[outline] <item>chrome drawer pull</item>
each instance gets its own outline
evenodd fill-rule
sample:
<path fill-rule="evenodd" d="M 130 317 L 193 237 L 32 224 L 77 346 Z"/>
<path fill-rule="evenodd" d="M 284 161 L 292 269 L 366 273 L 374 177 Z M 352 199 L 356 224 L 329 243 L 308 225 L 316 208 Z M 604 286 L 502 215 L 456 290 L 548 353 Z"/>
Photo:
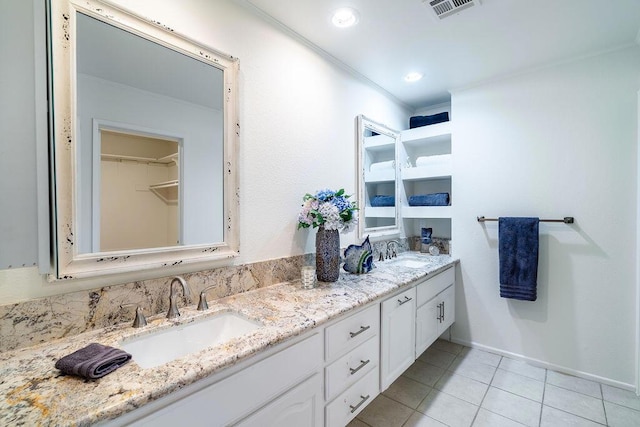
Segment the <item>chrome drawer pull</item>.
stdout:
<path fill-rule="evenodd" d="M 350 370 L 350 374 L 353 375 L 369 363 L 370 363 L 370 359 L 365 361 L 361 359 L 361 363 L 358 367 L 354 368 L 349 368 Z"/>
<path fill-rule="evenodd" d="M 401 305 L 402 305 L 412 300 L 412 298 L 410 298 L 406 296 L 405 295 L 405 299 L 404 301 L 399 299 L 397 300 L 400 306 Z"/>
<path fill-rule="evenodd" d="M 356 405 L 355 406 L 351 405 L 350 404 L 351 411 L 349 412 L 353 413 L 361 406 L 370 398 L 370 395 L 364 396 L 360 395 L 362 396 L 360 396 L 362 400 Z"/>
<path fill-rule="evenodd" d="M 437 306 L 438 310 L 438 314 L 437 319 L 441 324 L 442 320 L 442 304 L 438 304 Z"/>
<path fill-rule="evenodd" d="M 370 326 L 361 326 L 359 331 L 355 332 L 349 332 L 351 338 L 352 338 L 364 332 L 369 329 L 370 329 Z"/>

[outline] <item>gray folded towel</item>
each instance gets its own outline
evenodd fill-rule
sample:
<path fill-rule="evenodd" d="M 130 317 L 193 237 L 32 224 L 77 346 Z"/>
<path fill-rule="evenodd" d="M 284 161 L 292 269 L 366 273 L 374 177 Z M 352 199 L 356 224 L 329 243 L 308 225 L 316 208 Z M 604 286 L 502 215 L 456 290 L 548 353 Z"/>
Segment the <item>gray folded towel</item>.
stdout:
<path fill-rule="evenodd" d="M 97 343 L 92 343 L 87 346 L 68 355 L 63 357 L 56 362 L 55 367 L 56 368 L 67 374 L 77 375 L 89 379 L 95 379 L 100 378 L 112 372 L 130 361 L 132 357 L 130 354 L 122 350 Z"/>

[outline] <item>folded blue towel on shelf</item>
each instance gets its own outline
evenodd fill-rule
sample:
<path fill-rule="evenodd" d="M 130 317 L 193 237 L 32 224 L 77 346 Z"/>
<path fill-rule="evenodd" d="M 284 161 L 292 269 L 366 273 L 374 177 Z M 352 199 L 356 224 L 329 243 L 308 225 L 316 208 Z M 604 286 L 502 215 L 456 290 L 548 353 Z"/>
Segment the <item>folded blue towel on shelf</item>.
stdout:
<path fill-rule="evenodd" d="M 130 361 L 132 357 L 131 354 L 119 349 L 97 343 L 92 343 L 87 346 L 61 358 L 55 363 L 55 367 L 66 374 L 76 375 L 89 379 L 98 379 L 112 372 Z"/>
<path fill-rule="evenodd" d="M 376 195 L 371 198 L 371 206 L 374 207 L 391 207 L 395 206 L 395 198 L 394 196 L 382 195 Z"/>
<path fill-rule="evenodd" d="M 539 235 L 539 218 L 527 217 L 516 218 L 512 217 L 499 217 L 499 259 L 500 297 L 529 301 L 535 301 L 537 297 L 537 282 Z"/>
<path fill-rule="evenodd" d="M 416 195 L 408 197 L 408 204 L 411 206 L 448 206 L 450 202 L 450 198 L 449 193 L 431 193 L 433 194 Z"/>
<path fill-rule="evenodd" d="M 410 117 L 410 129 L 418 127 L 426 126 L 443 122 L 449 121 L 449 116 L 448 112 L 442 112 L 437 114 L 422 116 L 416 116 Z"/>

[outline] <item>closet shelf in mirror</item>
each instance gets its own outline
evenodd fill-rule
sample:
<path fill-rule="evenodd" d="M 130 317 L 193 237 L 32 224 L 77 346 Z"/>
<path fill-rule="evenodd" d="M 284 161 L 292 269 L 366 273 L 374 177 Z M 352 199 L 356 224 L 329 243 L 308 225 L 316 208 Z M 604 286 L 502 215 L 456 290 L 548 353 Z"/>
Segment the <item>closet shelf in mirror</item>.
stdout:
<path fill-rule="evenodd" d="M 137 156 L 133 156 L 117 154 L 113 154 L 101 153 L 101 159 L 106 160 L 121 160 L 136 161 L 146 163 L 153 163 L 168 164 L 172 162 L 177 164 L 178 158 L 178 153 L 173 153 L 169 155 L 160 158 Z"/>
<path fill-rule="evenodd" d="M 172 180 L 163 182 L 156 184 L 150 185 L 149 189 L 166 203 L 169 204 L 176 204 L 178 201 L 178 192 L 179 184 L 178 180 Z"/>

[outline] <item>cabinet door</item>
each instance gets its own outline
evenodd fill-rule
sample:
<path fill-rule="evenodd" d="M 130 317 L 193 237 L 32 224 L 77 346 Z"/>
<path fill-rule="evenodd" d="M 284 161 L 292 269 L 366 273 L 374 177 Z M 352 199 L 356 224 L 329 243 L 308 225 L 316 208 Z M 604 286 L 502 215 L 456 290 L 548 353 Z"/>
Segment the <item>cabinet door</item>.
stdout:
<path fill-rule="evenodd" d="M 381 327 L 381 390 L 385 390 L 397 378 L 415 361 L 415 313 L 416 307 L 415 303 L 416 291 L 414 287 L 402 293 L 389 299 L 382 303 Z"/>
<path fill-rule="evenodd" d="M 316 374 L 310 378 L 266 406 L 249 417 L 235 425 L 245 427 L 280 427 L 285 426 L 308 427 L 320 427 L 324 425 L 323 415 L 324 417 L 323 405 L 321 375 Z"/>
<path fill-rule="evenodd" d="M 416 337 L 415 358 L 419 356 L 437 339 L 440 334 L 440 322 L 438 318 L 440 311 L 440 301 L 439 296 L 431 300 L 417 309 L 416 314 Z"/>
<path fill-rule="evenodd" d="M 439 324 L 440 333 L 444 332 L 448 327 L 452 325 L 455 319 L 455 286 L 451 285 L 437 297 L 442 305 L 441 320 Z"/>

